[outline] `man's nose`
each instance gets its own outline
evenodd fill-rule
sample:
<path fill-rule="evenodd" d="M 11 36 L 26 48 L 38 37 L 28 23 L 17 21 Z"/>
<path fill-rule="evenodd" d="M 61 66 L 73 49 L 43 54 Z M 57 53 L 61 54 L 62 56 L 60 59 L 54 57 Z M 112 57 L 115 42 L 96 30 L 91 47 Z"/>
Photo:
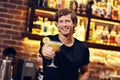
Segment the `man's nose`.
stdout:
<path fill-rule="evenodd" d="M 64 20 L 62 24 L 64 26 L 66 26 L 66 22 Z"/>

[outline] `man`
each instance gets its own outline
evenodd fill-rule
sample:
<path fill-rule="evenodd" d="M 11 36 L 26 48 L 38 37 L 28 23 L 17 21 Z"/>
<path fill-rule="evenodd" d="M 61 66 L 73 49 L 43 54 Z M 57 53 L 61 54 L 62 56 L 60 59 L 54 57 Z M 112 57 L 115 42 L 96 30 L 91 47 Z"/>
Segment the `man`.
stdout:
<path fill-rule="evenodd" d="M 41 42 L 40 54 L 42 55 L 43 61 L 43 73 L 44 77 L 43 80 L 88 80 L 89 76 L 88 68 L 89 60 L 89 52 L 88 48 L 85 44 L 74 38 L 73 37 L 74 29 L 77 24 L 77 17 L 74 12 L 69 9 L 64 9 L 57 11 L 55 15 L 56 25 L 60 33 L 54 36 L 47 36 L 51 39 L 50 40 L 56 41 L 64 43 L 63 44 L 57 52 L 56 52 L 48 45 Z M 54 64 L 58 67 L 48 67 L 48 66 L 51 62 L 51 58 L 52 60 L 54 57 Z"/>

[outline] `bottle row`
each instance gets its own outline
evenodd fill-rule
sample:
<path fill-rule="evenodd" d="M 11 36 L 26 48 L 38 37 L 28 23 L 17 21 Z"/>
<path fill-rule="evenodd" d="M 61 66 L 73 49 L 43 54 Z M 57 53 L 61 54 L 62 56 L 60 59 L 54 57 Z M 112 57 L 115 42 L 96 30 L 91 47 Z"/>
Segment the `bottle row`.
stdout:
<path fill-rule="evenodd" d="M 120 25 L 112 25 L 104 26 L 104 24 L 100 25 L 95 25 L 95 22 L 91 22 L 90 26 L 89 35 L 89 40 L 93 41 L 97 43 L 113 44 L 116 44 L 114 45 L 119 44 L 120 44 Z"/>
<path fill-rule="evenodd" d="M 120 10 L 119 12 L 120 8 L 120 0 L 90 0 L 94 2 L 94 4 L 92 6 L 92 14 L 95 16 L 106 18 L 110 19 L 119 20 L 120 20 Z M 91 1 L 89 0 L 66 0 L 68 1 L 64 0 L 38 0 L 37 6 L 42 7 L 44 7 L 56 9 L 69 8 L 73 10 L 78 14 L 87 14 L 88 9 L 89 5 L 88 6 L 88 1 Z"/>
<path fill-rule="evenodd" d="M 100 24 L 96 22 L 92 21 L 90 24 L 89 35 L 89 41 L 94 41 L 95 43 L 108 44 L 120 44 L 120 25 L 118 24 L 109 24 L 107 25 L 102 23 Z M 46 35 L 54 35 L 59 33 L 57 28 L 55 24 L 55 21 L 51 21 L 47 18 L 44 18 L 39 16 L 37 17 L 36 17 L 33 23 L 32 34 Z M 75 30 L 75 32 L 73 36 L 79 40 L 81 41 L 85 41 L 87 26 L 87 18 L 85 19 L 84 17 L 84 19 L 80 17 L 78 17 L 78 23 L 74 30 Z"/>
<path fill-rule="evenodd" d="M 49 35 L 53 35 L 58 34 L 58 31 L 56 26 L 55 25 L 55 21 L 51 21 L 47 19 L 49 18 L 44 18 L 39 16 L 36 18 L 35 19 L 33 23 L 32 34 L 46 35 L 44 36 Z"/>

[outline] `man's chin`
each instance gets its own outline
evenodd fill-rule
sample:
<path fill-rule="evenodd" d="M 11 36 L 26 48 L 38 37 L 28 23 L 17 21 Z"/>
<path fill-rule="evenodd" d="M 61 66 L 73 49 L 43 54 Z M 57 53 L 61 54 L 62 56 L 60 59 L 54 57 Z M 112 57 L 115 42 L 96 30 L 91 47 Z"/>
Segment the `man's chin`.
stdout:
<path fill-rule="evenodd" d="M 70 34 L 63 34 L 64 36 L 68 36 Z"/>

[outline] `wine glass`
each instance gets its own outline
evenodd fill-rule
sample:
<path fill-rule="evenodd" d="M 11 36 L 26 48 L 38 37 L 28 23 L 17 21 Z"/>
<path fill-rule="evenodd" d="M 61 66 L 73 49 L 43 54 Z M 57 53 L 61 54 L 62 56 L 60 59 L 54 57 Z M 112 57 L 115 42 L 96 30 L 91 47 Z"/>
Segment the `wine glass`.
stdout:
<path fill-rule="evenodd" d="M 56 41 L 51 41 L 48 37 L 44 37 L 43 39 L 43 43 L 48 44 L 56 53 L 59 49 L 63 44 L 63 43 Z M 57 68 L 57 67 L 54 63 L 54 59 L 53 57 L 50 65 L 48 65 L 48 67 L 52 67 Z"/>

